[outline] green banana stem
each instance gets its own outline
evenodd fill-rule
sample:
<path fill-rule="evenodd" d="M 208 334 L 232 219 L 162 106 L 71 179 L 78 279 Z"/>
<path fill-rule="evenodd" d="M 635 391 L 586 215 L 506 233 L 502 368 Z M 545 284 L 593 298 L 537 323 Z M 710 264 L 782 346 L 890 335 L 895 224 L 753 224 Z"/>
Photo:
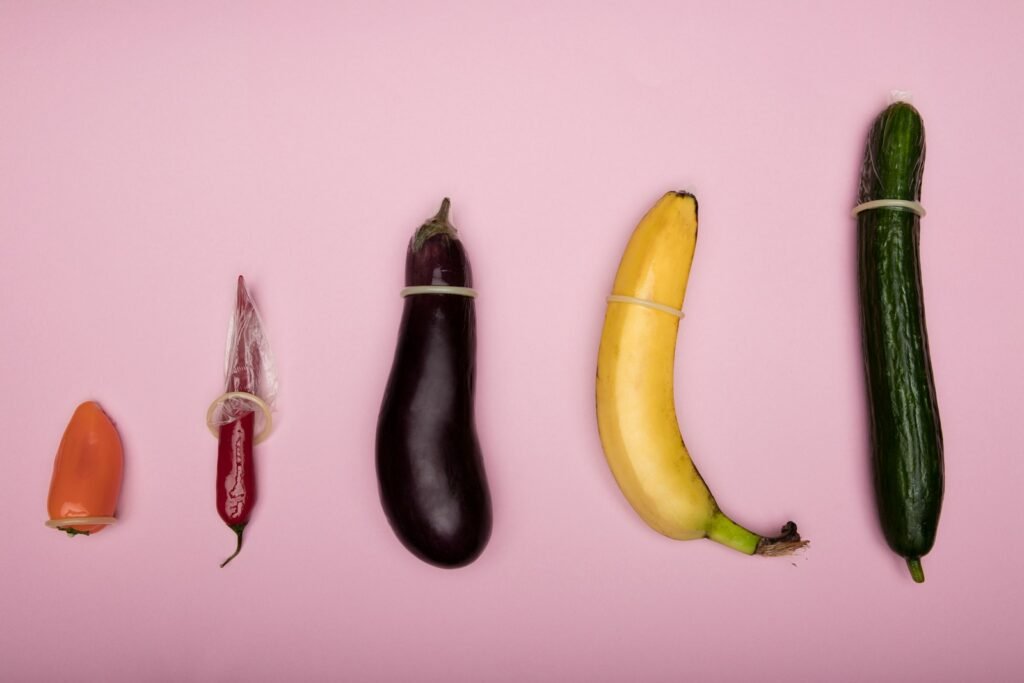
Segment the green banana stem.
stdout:
<path fill-rule="evenodd" d="M 761 537 L 737 524 L 719 510 L 714 515 L 708 530 L 708 537 L 712 540 L 749 555 L 755 554 Z"/>
<path fill-rule="evenodd" d="M 709 526 L 707 536 L 712 540 L 749 555 L 778 556 L 790 555 L 807 545 L 807 541 L 801 540 L 795 523 L 789 522 L 782 528 L 779 537 L 763 537 L 735 523 L 719 510 L 715 513 Z"/>

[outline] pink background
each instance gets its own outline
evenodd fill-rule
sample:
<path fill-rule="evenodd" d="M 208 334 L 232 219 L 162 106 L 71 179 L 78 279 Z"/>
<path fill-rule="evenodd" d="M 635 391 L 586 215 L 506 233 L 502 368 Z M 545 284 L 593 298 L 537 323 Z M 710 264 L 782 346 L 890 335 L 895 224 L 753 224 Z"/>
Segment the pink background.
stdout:
<path fill-rule="evenodd" d="M 465 3 L 428 6 L 411 3 L 5 3 L 0 6 L 0 410 L 0 492 L 7 526 L 0 556 L 0 678 L 23 680 L 895 680 L 1008 680 L 1022 676 L 1022 345 L 1024 133 L 1020 3 L 816 3 Z M 853 203 L 865 132 L 893 88 L 910 89 L 929 130 L 922 255 L 932 353 L 945 432 L 947 490 L 938 543 L 925 562 L 928 583 L 916 587 L 880 535 L 871 497 L 856 301 Z M 479 290 L 479 422 L 495 509 L 494 538 L 478 563 L 452 573 L 421 564 L 397 543 L 378 504 L 373 462 L 373 428 L 395 341 L 405 242 L 447 193 L 474 264 Z M 648 530 L 622 499 L 602 458 L 593 412 L 593 375 L 606 294 L 626 240 L 638 219 L 665 190 L 690 186 L 701 201 L 701 232 L 680 340 L 678 408 L 689 446 L 723 508 L 763 534 L 794 518 L 813 546 L 793 561 L 746 557 L 709 542 L 674 543 Z M 215 443 L 202 424 L 206 406 L 221 390 L 224 335 L 238 272 L 249 279 L 276 352 L 281 378 L 277 433 L 257 452 L 261 497 L 242 555 L 226 570 L 217 569 L 234 540 L 213 509 Z M 53 454 L 77 402 L 99 399 L 119 424 L 128 458 L 119 525 L 96 537 L 70 539 L 42 527 Z"/>

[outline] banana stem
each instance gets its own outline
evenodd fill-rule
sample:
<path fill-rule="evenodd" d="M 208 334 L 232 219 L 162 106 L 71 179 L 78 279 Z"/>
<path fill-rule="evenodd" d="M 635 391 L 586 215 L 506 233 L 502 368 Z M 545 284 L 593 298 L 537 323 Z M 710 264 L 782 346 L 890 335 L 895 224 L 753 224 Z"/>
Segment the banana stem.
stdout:
<path fill-rule="evenodd" d="M 760 536 L 735 523 L 719 510 L 715 512 L 708 529 L 708 538 L 714 541 L 749 555 L 754 554 L 757 550 Z"/>
<path fill-rule="evenodd" d="M 763 537 L 748 530 L 732 521 L 722 511 L 717 511 L 713 517 L 707 534 L 710 539 L 749 555 L 778 556 L 789 556 L 809 543 L 801 539 L 795 523 L 789 522 L 782 528 L 779 537 Z"/>
<path fill-rule="evenodd" d="M 758 543 L 756 554 L 767 556 L 788 556 L 808 545 L 808 541 L 802 540 L 797 530 L 797 525 L 790 520 L 782 528 L 778 537 L 762 537 Z"/>

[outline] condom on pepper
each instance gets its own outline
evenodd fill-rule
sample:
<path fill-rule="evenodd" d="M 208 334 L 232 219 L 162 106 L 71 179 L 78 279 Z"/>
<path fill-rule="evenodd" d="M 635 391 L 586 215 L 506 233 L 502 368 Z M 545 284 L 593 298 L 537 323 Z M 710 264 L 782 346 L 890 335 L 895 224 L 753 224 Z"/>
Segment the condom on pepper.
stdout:
<path fill-rule="evenodd" d="M 240 553 L 244 534 L 257 498 L 256 473 L 252 447 L 268 438 L 272 428 L 272 413 L 277 390 L 277 380 L 270 348 L 261 320 L 243 277 L 238 276 L 236 304 L 229 328 L 225 362 L 226 392 L 213 401 L 207 412 L 207 426 L 218 440 L 216 491 L 217 510 L 221 518 L 236 535 L 236 550 L 219 566 L 224 567 Z"/>
<path fill-rule="evenodd" d="M 47 504 L 49 517 L 45 525 L 65 532 L 70 536 L 96 534 L 114 522 L 123 476 L 123 448 L 117 428 L 97 402 L 89 401 L 78 406 L 65 431 L 55 458 Z"/>

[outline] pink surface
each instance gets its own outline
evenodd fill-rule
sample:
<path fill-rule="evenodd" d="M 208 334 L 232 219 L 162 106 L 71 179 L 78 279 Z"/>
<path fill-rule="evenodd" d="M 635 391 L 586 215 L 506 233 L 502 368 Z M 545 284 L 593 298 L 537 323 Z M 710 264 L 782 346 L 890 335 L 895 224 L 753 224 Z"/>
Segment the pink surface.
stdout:
<path fill-rule="evenodd" d="M 1020 3 L 749 3 L 412 4 L 22 3 L 0 5 L 0 414 L 0 494 L 7 521 L 0 559 L 0 677 L 9 680 L 788 680 L 1010 680 L 1024 674 L 1022 653 L 1022 310 L 1024 234 L 1017 198 L 1024 183 Z M 923 261 L 929 328 L 946 444 L 947 491 L 937 547 L 925 560 L 928 583 L 916 587 L 877 529 L 870 487 L 855 285 L 854 223 L 849 219 L 866 128 L 893 88 L 912 90 L 928 130 Z M 494 538 L 478 563 L 452 573 L 421 564 L 396 542 L 378 503 L 373 462 L 374 425 L 398 325 L 405 241 L 447 193 L 473 261 L 479 290 L 479 422 L 495 507 Z M 709 542 L 674 543 L 646 529 L 618 492 L 601 454 L 593 410 L 593 374 L 606 294 L 630 229 L 664 190 L 691 186 L 701 200 L 701 232 L 680 339 L 678 406 L 687 441 L 719 501 L 736 519 L 765 533 L 794 518 L 813 546 L 793 561 L 746 557 Z M 214 441 L 203 427 L 203 411 L 221 389 L 224 336 L 239 272 L 246 274 L 275 348 L 281 377 L 277 433 L 257 451 L 261 497 L 240 558 L 220 571 L 234 538 L 214 512 Z M 70 539 L 42 527 L 53 454 L 77 402 L 99 399 L 122 430 L 127 462 L 119 525 L 95 537 Z"/>

